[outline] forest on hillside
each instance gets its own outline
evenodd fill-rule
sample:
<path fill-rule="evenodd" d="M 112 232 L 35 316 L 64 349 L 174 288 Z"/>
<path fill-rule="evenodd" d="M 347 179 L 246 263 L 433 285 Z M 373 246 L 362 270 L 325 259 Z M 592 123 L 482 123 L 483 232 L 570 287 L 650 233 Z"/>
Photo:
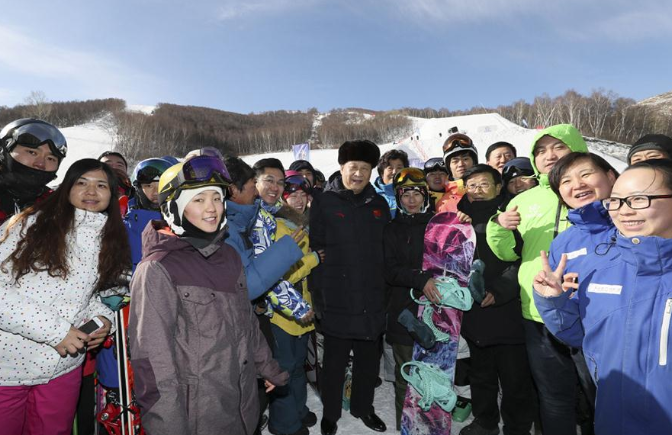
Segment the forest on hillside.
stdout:
<path fill-rule="evenodd" d="M 531 102 L 520 100 L 511 104 L 492 108 L 477 107 L 467 110 L 405 108 L 387 111 L 375 111 L 359 108 L 336 109 L 322 114 L 314 108 L 304 111 L 290 111 L 282 110 L 260 113 L 240 114 L 210 108 L 159 103 L 152 114 L 128 111 L 124 100 L 112 98 L 82 101 L 52 102 L 40 91 L 32 92 L 23 104 L 12 107 L 0 106 L 0 125 L 25 117 L 35 117 L 51 122 L 60 127 L 68 127 L 94 121 L 101 122 L 114 138 L 116 148 L 134 162 L 155 155 L 170 155 L 181 156 L 192 149 L 204 146 L 214 146 L 226 154 L 239 155 L 290 150 L 292 145 L 309 142 L 312 148 L 328 148 L 337 147 L 346 140 L 366 138 L 377 143 L 386 143 L 401 139 L 412 133 L 413 123 L 408 117 L 436 118 L 483 113 L 497 113 L 517 124 L 532 128 L 562 123 L 573 123 L 584 135 L 629 144 L 644 134 L 653 132 L 672 135 L 672 118 L 669 113 L 654 106 L 639 105 L 632 99 L 620 97 L 611 91 L 597 90 L 586 96 L 570 89 L 561 96 L 551 97 L 545 94 L 536 98 Z"/>

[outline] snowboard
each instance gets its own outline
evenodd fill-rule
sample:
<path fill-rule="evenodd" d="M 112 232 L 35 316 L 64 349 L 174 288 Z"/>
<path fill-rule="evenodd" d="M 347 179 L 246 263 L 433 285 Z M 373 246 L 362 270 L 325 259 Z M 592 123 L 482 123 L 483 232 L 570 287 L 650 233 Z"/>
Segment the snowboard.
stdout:
<path fill-rule="evenodd" d="M 455 212 L 443 212 L 435 215 L 429 222 L 426 228 L 424 240 L 423 270 L 430 272 L 435 279 L 445 276 L 455 278 L 461 287 L 467 287 L 476 244 L 476 236 L 472 226 L 468 223 L 460 223 Z M 463 312 L 457 309 L 433 306 L 434 312 L 431 319 L 439 331 L 450 334 L 450 340 L 446 342 L 437 341 L 432 349 L 426 349 L 415 343 L 411 360 L 430 364 L 440 369 L 453 383 L 458 350 L 460 329 Z M 435 403 L 425 412 L 418 403 L 422 397 L 409 382 L 403 406 L 401 421 L 401 435 L 429 435 L 450 434 L 452 420 L 451 413 L 446 411 Z M 426 306 L 420 304 L 418 318 L 422 320 Z M 422 295 L 421 300 L 426 299 Z"/>

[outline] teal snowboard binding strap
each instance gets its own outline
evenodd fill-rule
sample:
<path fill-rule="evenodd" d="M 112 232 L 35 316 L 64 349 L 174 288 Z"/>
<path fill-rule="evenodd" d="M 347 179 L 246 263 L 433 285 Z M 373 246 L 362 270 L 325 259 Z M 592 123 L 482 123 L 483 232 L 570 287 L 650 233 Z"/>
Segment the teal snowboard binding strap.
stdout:
<path fill-rule="evenodd" d="M 418 402 L 418 406 L 425 412 L 429 411 L 434 402 L 446 412 L 451 412 L 455 406 L 457 397 L 452 387 L 452 379 L 447 373 L 437 368 L 432 365 L 417 361 L 411 361 L 404 364 L 401 368 L 401 373 L 404 378 L 422 397 Z M 408 373 L 404 370 L 408 367 Z"/>
<path fill-rule="evenodd" d="M 473 302 L 473 298 L 468 288 L 460 286 L 456 279 L 450 276 L 443 276 L 435 278 L 436 286 L 441 294 L 441 301 L 437 306 L 455 308 L 463 311 L 467 311 L 471 309 Z M 412 299 L 417 303 L 421 305 L 429 305 L 433 304 L 427 299 L 423 300 L 416 299 L 413 293 L 413 289 L 411 289 L 410 294 Z"/>

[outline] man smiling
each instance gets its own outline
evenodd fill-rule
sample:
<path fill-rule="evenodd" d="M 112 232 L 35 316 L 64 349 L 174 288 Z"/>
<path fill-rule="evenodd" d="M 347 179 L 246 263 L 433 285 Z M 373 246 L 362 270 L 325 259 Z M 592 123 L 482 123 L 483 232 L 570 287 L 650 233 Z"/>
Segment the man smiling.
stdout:
<path fill-rule="evenodd" d="M 313 201 L 310 217 L 311 249 L 317 251 L 324 249 L 326 261 L 314 269 L 309 277 L 311 293 L 324 336 L 324 365 L 322 395 L 324 409 L 321 427 L 322 435 L 334 435 L 337 430 L 337 422 L 341 415 L 343 386 L 349 354 L 353 350 L 353 378 L 350 413 L 361 419 L 367 427 L 377 431 L 386 431 L 385 423 L 375 414 L 373 404 L 375 383 L 378 378 L 381 338 L 385 325 L 385 295 L 383 243 L 383 230 L 390 217 L 388 204 L 375 190 L 369 182 L 372 169 L 378 162 L 380 151 L 374 142 L 362 140 L 345 142 L 339 149 L 338 161 L 341 166 L 340 173 L 326 187 L 324 192 Z"/>

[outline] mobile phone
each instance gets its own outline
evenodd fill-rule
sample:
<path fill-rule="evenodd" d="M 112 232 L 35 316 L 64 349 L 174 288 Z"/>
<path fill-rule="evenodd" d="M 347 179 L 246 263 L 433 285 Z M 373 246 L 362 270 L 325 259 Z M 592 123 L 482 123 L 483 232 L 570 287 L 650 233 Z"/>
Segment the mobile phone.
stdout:
<path fill-rule="evenodd" d="M 89 321 L 78 328 L 81 332 L 83 332 L 87 334 L 90 334 L 96 331 L 104 326 L 103 322 L 96 317 L 92 318 L 94 319 L 89 320 Z"/>

